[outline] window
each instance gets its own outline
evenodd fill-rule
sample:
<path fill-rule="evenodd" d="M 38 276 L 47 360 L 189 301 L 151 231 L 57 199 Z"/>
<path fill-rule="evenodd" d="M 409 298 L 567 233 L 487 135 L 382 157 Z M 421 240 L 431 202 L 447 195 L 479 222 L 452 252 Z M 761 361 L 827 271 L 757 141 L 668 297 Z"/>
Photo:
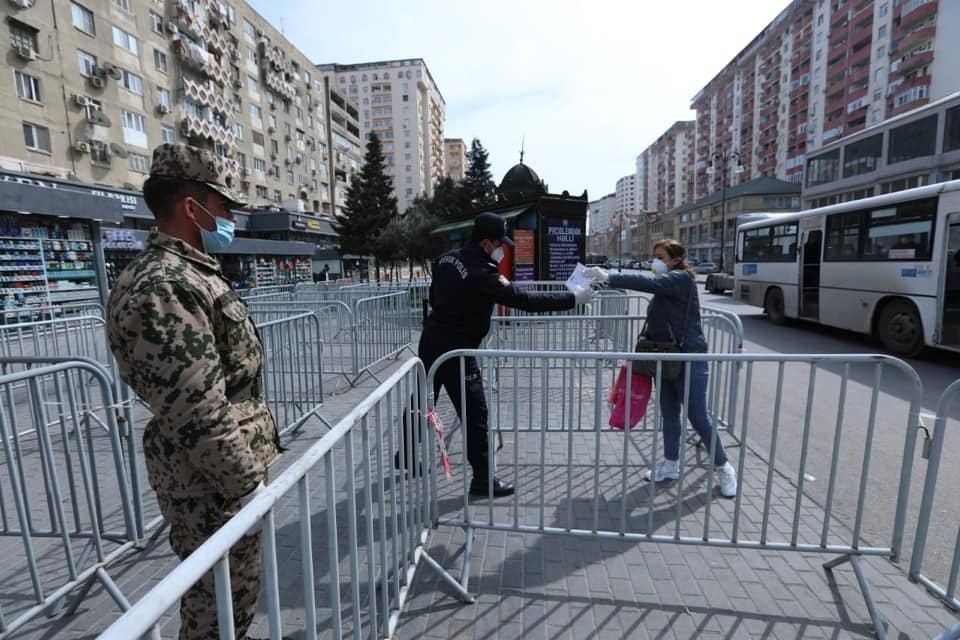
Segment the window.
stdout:
<path fill-rule="evenodd" d="M 267 200 L 269 197 L 269 192 L 266 186 L 257 185 L 255 188 L 256 193 L 256 197 L 260 200 Z"/>
<path fill-rule="evenodd" d="M 47 153 L 51 153 L 51 145 L 49 129 L 42 126 L 27 122 L 23 122 L 22 126 L 23 130 L 25 146 L 31 150 Z"/>
<path fill-rule="evenodd" d="M 155 69 L 165 74 L 168 73 L 168 61 L 166 53 L 156 49 L 154 49 L 154 59 Z"/>
<path fill-rule="evenodd" d="M 128 156 L 128 166 L 130 170 L 142 173 L 149 173 L 150 163 L 150 159 L 145 155 L 134 153 L 130 153 Z"/>
<path fill-rule="evenodd" d="M 943 152 L 960 149 L 960 106 L 949 108 L 945 113 L 945 125 L 943 147 Z"/>
<path fill-rule="evenodd" d="M 248 21 L 249 20 L 243 19 L 243 33 L 247 36 L 252 39 L 256 39 L 256 29 L 253 24 Z"/>
<path fill-rule="evenodd" d="M 132 13 L 131 3 L 130 0 L 113 0 L 113 4 L 119 8 L 129 13 Z"/>
<path fill-rule="evenodd" d="M 71 10 L 72 23 L 74 27 L 90 35 L 95 35 L 95 22 L 93 12 L 86 8 L 74 2 L 70 2 Z"/>
<path fill-rule="evenodd" d="M 839 171 L 840 149 L 832 151 L 810 159 L 807 163 L 807 169 L 806 174 L 808 187 L 828 183 L 839 179 Z"/>
<path fill-rule="evenodd" d="M 97 58 L 93 55 L 78 49 L 77 54 L 78 64 L 81 75 L 88 77 L 96 76 L 97 62 Z"/>
<path fill-rule="evenodd" d="M 286 175 L 287 173 L 287 181 L 288 185 L 293 185 L 294 183 L 294 172 L 291 170 L 287 170 Z"/>
<path fill-rule="evenodd" d="M 847 144 L 844 150 L 843 178 L 847 178 L 877 170 L 882 154 L 882 134 L 877 134 L 868 138 Z"/>
<path fill-rule="evenodd" d="M 935 152 L 936 143 L 937 113 L 890 130 L 888 148 L 888 165 L 919 157 L 932 156 Z"/>
<path fill-rule="evenodd" d="M 272 113 L 268 115 L 268 126 L 273 127 L 275 130 L 277 123 L 276 116 Z"/>
<path fill-rule="evenodd" d="M 273 201 L 278 204 L 281 203 L 282 199 L 282 192 L 279 190 L 274 189 L 273 194 Z"/>
<path fill-rule="evenodd" d="M 877 33 L 878 39 L 882 39 L 886 37 L 887 31 L 887 26 L 882 24 L 879 28 Z"/>
<path fill-rule="evenodd" d="M 254 170 L 265 173 L 267 169 L 266 161 L 261 158 L 254 158 L 253 163 Z"/>
<path fill-rule="evenodd" d="M 122 128 L 123 138 L 125 143 L 144 148 L 148 147 L 146 121 L 143 115 L 134 112 L 123 110 L 122 114 L 123 130 Z"/>
<path fill-rule="evenodd" d="M 165 106 L 169 108 L 172 107 L 172 98 L 171 93 L 168 89 L 161 87 L 157 87 L 156 94 L 156 104 Z"/>
<path fill-rule="evenodd" d="M 21 47 L 28 48 L 34 52 L 38 51 L 38 43 L 37 38 L 38 30 L 24 23 L 8 17 L 11 45 L 15 48 Z"/>
<path fill-rule="evenodd" d="M 740 253 L 737 259 L 741 262 L 796 262 L 797 250 L 797 223 L 786 223 L 779 225 L 754 229 L 741 232 L 739 247 Z"/>
<path fill-rule="evenodd" d="M 161 125 L 161 141 L 164 143 L 176 143 L 176 136 L 174 128 L 166 125 Z"/>
<path fill-rule="evenodd" d="M 252 119 L 258 120 L 262 120 L 262 110 L 260 106 L 255 104 L 250 104 L 250 115 Z"/>
<path fill-rule="evenodd" d="M 110 156 L 107 144 L 101 141 L 93 141 L 90 146 L 90 152 L 91 162 L 98 164 L 110 165 Z"/>
<path fill-rule="evenodd" d="M 870 210 L 849 212 L 830 216 L 827 220 L 827 245 L 825 251 L 825 261 L 846 261 L 930 260 L 933 223 L 937 209 L 938 199 L 933 197 Z"/>
<path fill-rule="evenodd" d="M 121 86 L 122 86 L 129 91 L 137 95 L 143 95 L 143 86 L 142 79 L 140 76 L 126 70 L 122 70 L 122 77 L 120 81 Z"/>
<path fill-rule="evenodd" d="M 244 129 L 242 123 L 234 122 L 232 126 L 232 130 L 235 137 L 238 141 L 244 141 Z"/>
<path fill-rule="evenodd" d="M 252 140 L 255 145 L 263 146 L 265 141 L 264 136 L 261 132 L 253 131 L 252 134 Z"/>
<path fill-rule="evenodd" d="M 248 76 L 247 80 L 247 84 L 248 90 L 252 93 L 259 93 L 259 84 L 256 78 L 252 76 Z"/>
<path fill-rule="evenodd" d="M 139 44 L 137 38 L 116 26 L 112 26 L 113 40 L 115 45 L 122 48 L 135 55 L 138 55 L 139 51 Z"/>
<path fill-rule="evenodd" d="M 247 163 L 246 154 L 239 152 L 236 155 L 236 160 L 239 167 L 243 169 L 247 169 Z"/>
<path fill-rule="evenodd" d="M 39 78 L 19 71 L 15 71 L 15 80 L 19 97 L 26 100 L 38 103 L 42 102 L 41 84 Z"/>
<path fill-rule="evenodd" d="M 149 14 L 150 18 L 151 28 L 153 32 L 162 35 L 164 32 L 164 21 L 162 16 L 150 10 Z"/>

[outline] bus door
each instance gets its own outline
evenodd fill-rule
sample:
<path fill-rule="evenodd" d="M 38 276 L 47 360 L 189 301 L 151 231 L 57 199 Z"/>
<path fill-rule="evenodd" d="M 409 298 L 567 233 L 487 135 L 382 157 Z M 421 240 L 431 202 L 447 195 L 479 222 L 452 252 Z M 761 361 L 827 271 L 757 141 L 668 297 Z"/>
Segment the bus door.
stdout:
<path fill-rule="evenodd" d="M 946 259 L 943 297 L 942 326 L 940 333 L 940 343 L 946 346 L 960 347 L 960 213 L 953 213 L 948 217 Z"/>
<path fill-rule="evenodd" d="M 823 233 L 821 229 L 811 229 L 802 232 L 799 313 L 799 318 L 817 320 L 819 316 L 820 273 L 823 238 Z"/>

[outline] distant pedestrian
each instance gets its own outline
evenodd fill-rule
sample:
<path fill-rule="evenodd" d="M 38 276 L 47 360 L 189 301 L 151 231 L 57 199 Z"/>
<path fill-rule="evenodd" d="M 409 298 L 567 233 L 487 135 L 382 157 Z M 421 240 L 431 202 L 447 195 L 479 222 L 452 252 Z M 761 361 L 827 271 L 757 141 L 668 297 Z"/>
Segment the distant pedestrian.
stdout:
<path fill-rule="evenodd" d="M 150 484 L 156 491 L 160 510 L 170 526 L 169 538 L 172 549 L 182 560 L 195 550 L 247 503 L 267 479 L 267 468 L 281 453 L 276 425 L 264 400 L 261 381 L 263 348 L 245 304 L 227 282 L 211 252 L 226 249 L 233 241 L 234 217 L 230 208 L 244 205 L 244 197 L 232 190 L 231 177 L 221 159 L 210 151 L 181 144 L 163 144 L 154 151 L 150 175 L 143 188 L 145 202 L 156 218 L 157 229 L 150 234 L 146 249 L 123 270 L 112 289 L 107 308 L 107 334 L 123 380 L 147 403 L 153 415 L 143 433 L 143 448 Z M 260 540 L 258 534 L 245 536 L 233 546 L 229 555 L 235 631 L 243 639 L 254 617 L 259 590 Z M 180 599 L 180 640 L 219 638 L 213 574 L 209 572 Z"/>
<path fill-rule="evenodd" d="M 475 219 L 470 244 L 444 254 L 433 262 L 429 299 L 432 309 L 425 321 L 417 352 L 427 370 L 445 353 L 462 348 L 477 349 L 490 329 L 490 319 L 496 304 L 532 312 L 541 312 L 571 309 L 576 305 L 589 303 L 596 293 L 590 288 L 582 289 L 575 294 L 568 292 L 530 292 L 514 285 L 498 272 L 497 266 L 503 256 L 503 245 L 514 246 L 507 234 L 505 220 L 495 213 L 481 213 Z M 480 368 L 475 357 L 466 357 L 464 361 L 464 375 L 462 379 L 459 359 L 448 360 L 438 368 L 434 384 L 434 402 L 443 386 L 453 403 L 461 422 L 466 411 L 467 456 L 474 473 L 469 489 L 470 495 L 498 497 L 514 493 L 513 486 L 494 477 L 487 438 L 488 414 Z M 465 383 L 466 397 L 461 397 L 461 382 Z M 396 466 L 400 466 L 399 453 L 395 459 Z"/>
<path fill-rule="evenodd" d="M 613 274 L 599 267 L 590 267 L 585 270 L 585 276 L 617 288 L 653 293 L 647 312 L 647 338 L 658 341 L 681 340 L 679 345 L 685 353 L 707 353 L 707 344 L 703 333 L 695 273 L 683 262 L 686 255 L 685 247 L 677 240 L 665 239 L 654 244 L 653 273 L 627 274 Z M 716 437 L 716 446 L 712 452 L 720 494 L 726 497 L 735 497 L 737 489 L 737 478 L 735 470 L 728 460 L 723 446 L 707 413 L 708 362 L 689 362 L 690 376 L 689 395 L 686 400 L 688 418 L 708 450 Z M 679 378 L 672 380 L 661 380 L 661 387 L 658 391 L 663 422 L 663 457 L 655 467 L 646 473 L 645 478 L 656 482 L 679 479 L 679 453 L 681 433 L 680 419 L 686 371 L 685 365 Z"/>
<path fill-rule="evenodd" d="M 329 265 L 325 264 L 323 267 L 321 274 L 321 280 L 325 282 L 330 281 L 330 270 Z"/>

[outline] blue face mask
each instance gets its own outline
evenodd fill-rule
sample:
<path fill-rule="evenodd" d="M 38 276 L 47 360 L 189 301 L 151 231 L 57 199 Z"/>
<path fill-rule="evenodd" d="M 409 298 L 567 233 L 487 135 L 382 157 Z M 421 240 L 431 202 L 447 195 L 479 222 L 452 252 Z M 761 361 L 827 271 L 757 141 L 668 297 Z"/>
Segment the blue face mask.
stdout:
<path fill-rule="evenodd" d="M 193 201 L 200 209 L 214 220 L 216 225 L 216 229 L 212 231 L 206 229 L 194 222 L 200 231 L 203 245 L 206 252 L 211 253 L 224 250 L 232 244 L 235 234 L 235 222 L 214 215 L 200 203 L 195 200 Z"/>

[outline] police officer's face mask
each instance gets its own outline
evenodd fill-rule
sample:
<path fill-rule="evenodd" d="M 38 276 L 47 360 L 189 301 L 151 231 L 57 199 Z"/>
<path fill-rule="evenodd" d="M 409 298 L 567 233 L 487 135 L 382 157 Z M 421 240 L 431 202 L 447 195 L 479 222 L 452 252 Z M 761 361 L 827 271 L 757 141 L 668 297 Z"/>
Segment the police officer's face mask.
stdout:
<path fill-rule="evenodd" d="M 500 263 L 504 256 L 504 252 L 502 246 L 498 246 L 492 250 L 490 255 L 491 259 L 495 261 L 496 263 Z"/>
<path fill-rule="evenodd" d="M 206 252 L 210 253 L 224 250 L 232 244 L 235 234 L 235 222 L 216 216 L 196 200 L 192 200 L 193 204 L 213 219 L 216 225 L 215 230 L 211 231 L 206 229 L 195 221 L 194 223 L 200 231 L 203 245 Z"/>

